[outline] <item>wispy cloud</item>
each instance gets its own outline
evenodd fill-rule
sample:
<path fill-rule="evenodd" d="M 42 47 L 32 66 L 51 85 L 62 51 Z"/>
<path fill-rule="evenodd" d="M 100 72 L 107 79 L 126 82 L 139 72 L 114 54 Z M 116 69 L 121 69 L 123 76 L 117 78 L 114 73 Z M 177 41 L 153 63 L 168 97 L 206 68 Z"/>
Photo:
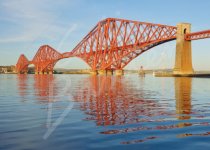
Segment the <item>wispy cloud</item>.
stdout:
<path fill-rule="evenodd" d="M 0 37 L 0 43 L 17 42 L 24 42 L 33 41 L 37 39 L 51 39 L 55 38 L 56 34 L 58 36 L 61 34 L 65 33 L 67 29 L 65 28 L 63 23 L 59 23 L 57 20 L 60 14 L 53 10 L 58 4 L 62 2 L 64 3 L 67 1 L 63 0 L 59 2 L 52 4 L 52 1 L 48 0 L 38 0 L 34 1 L 24 0 L 3 0 L 0 4 L 4 14 L 4 16 L 0 16 L 1 21 L 2 20 L 6 20 L 8 24 L 12 24 L 16 28 L 13 27 L 14 32 L 11 33 L 9 30 L 4 32 L 3 36 Z M 69 28 L 69 23 L 65 26 Z M 46 4 L 50 4 L 50 8 L 48 5 Z M 75 23 L 72 25 L 75 26 Z M 76 29 L 75 27 L 72 29 Z"/>

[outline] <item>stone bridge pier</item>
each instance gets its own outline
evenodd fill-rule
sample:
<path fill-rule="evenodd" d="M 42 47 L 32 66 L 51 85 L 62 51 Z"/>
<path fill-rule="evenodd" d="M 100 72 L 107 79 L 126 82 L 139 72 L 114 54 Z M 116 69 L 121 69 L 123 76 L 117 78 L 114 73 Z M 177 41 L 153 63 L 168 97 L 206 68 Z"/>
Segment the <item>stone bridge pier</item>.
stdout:
<path fill-rule="evenodd" d="M 191 32 L 191 24 L 187 23 L 179 23 L 177 26 L 177 32 L 176 47 L 176 51 L 175 66 L 173 72 L 174 75 L 181 75 L 185 76 L 186 75 L 190 75 L 194 74 L 194 72 L 192 64 L 192 58 L 191 45 L 191 41 L 189 41 L 185 40 L 185 34 L 187 34 Z"/>

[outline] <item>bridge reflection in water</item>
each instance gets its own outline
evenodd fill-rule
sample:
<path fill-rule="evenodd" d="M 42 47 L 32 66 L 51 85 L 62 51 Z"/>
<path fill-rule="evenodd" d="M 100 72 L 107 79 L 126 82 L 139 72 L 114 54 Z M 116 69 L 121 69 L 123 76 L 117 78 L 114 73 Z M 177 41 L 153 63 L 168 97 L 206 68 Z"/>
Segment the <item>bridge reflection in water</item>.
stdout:
<path fill-rule="evenodd" d="M 56 83 L 54 81 L 54 76 L 52 75 L 44 75 L 40 76 L 38 75 L 34 75 L 34 87 L 35 93 L 34 91 L 36 98 L 37 96 L 37 99 L 43 102 L 51 102 L 52 100 L 52 96 L 56 96 L 57 90 L 55 90 L 56 88 Z"/>
<path fill-rule="evenodd" d="M 28 80 L 28 75 L 24 74 L 21 74 L 17 75 L 17 81 L 18 79 L 17 85 L 19 93 L 19 94 L 21 97 L 21 99 L 23 102 L 26 101 L 27 98 L 26 97 L 28 88 L 29 88 L 28 82 L 29 78 Z"/>
<path fill-rule="evenodd" d="M 71 91 L 74 101 L 80 102 L 80 109 L 88 115 L 87 120 L 95 120 L 98 125 L 112 125 L 119 124 L 132 123 L 144 121 L 148 121 L 149 117 L 153 117 L 163 115 L 175 115 L 170 113 L 160 105 L 163 105 L 156 100 L 149 100 L 150 95 L 153 95 L 152 91 L 147 91 L 147 94 L 141 86 L 141 90 L 129 87 L 133 87 L 129 81 L 130 80 L 125 80 L 123 76 L 89 76 L 78 82 L 76 86 L 81 87 L 75 91 Z M 177 119 L 183 120 L 190 119 L 191 109 L 191 86 L 192 78 L 175 78 L 175 89 L 176 107 Z M 51 101 L 49 97 L 55 96 L 59 96 L 59 83 L 55 79 L 54 75 L 33 75 L 34 84 L 33 82 L 34 93 L 37 99 L 47 103 Z M 23 97 L 26 93 L 29 87 L 28 83 L 29 77 L 23 74 L 18 76 L 19 95 Z M 143 84 L 144 77 L 140 81 L 141 84 Z M 147 97 L 146 99 L 143 97 Z"/>
<path fill-rule="evenodd" d="M 41 102 L 46 103 L 47 103 L 53 100 L 53 96 L 59 95 L 58 94 L 59 89 L 56 89 L 57 86 L 55 81 L 55 77 L 52 75 L 44 75 L 40 76 L 36 75 L 19 74 L 18 76 L 17 74 L 18 84 L 19 94 L 22 98 L 26 99 L 26 97 L 28 90 L 33 90 L 34 96 L 37 97 L 35 98 Z"/>
<path fill-rule="evenodd" d="M 143 91 L 138 91 L 133 88 L 127 88 L 132 87 L 129 82 L 123 79 L 123 77 L 117 76 L 92 76 L 85 81 L 81 83 L 81 87 L 83 83 L 84 88 L 76 94 L 75 99 L 77 101 L 82 102 L 81 109 L 88 115 L 87 120 L 92 120 L 96 121 L 97 125 L 114 125 L 125 124 L 136 123 L 142 121 L 148 120 L 146 116 L 150 116 L 152 115 L 156 116 L 164 112 L 162 109 L 156 110 L 155 114 L 151 113 L 155 110 L 151 108 L 159 107 L 157 101 L 151 100 L 144 100 L 144 95 Z M 139 117 L 140 115 L 145 116 L 144 118 Z"/>
<path fill-rule="evenodd" d="M 181 128 L 191 126 L 195 124 L 200 125 L 203 123 L 192 123 L 191 118 L 194 113 L 192 110 L 191 98 L 192 82 L 192 78 L 174 78 L 175 107 L 176 111 L 169 110 L 167 104 L 165 104 L 154 98 L 154 91 L 146 89 L 144 89 L 145 82 L 145 78 L 137 79 L 138 83 L 131 83 L 133 82 L 130 78 L 123 76 L 82 76 L 82 78 L 74 81 L 73 79 L 71 92 L 73 100 L 76 102 L 75 108 L 81 110 L 86 114 L 84 120 L 94 121 L 97 126 L 110 126 L 117 125 L 114 129 L 106 128 L 99 133 L 104 134 L 112 134 L 127 133 L 141 131 L 145 131 L 168 130 L 176 128 Z M 60 84 L 57 79 L 58 76 L 52 75 L 32 76 L 34 80 L 33 86 L 36 99 L 42 102 L 52 102 L 49 96 L 53 96 L 54 97 L 59 96 Z M 28 77 L 24 75 L 20 75 L 18 79 L 19 92 L 22 97 L 27 90 L 27 86 L 22 86 L 27 84 Z M 139 140 L 129 141 L 122 142 L 125 144 L 130 144 L 158 138 L 154 136 L 149 136 Z M 179 137 L 185 137 L 193 134 L 182 133 L 177 136 Z M 50 95 L 50 87 L 53 86 L 53 95 Z M 117 130 L 118 125 L 126 125 L 118 129 Z M 140 88 L 135 85 L 141 84 Z M 131 124 L 136 126 L 128 126 Z M 177 120 L 172 119 L 177 117 Z"/>
<path fill-rule="evenodd" d="M 180 78 L 175 78 L 175 89 L 176 105 L 176 112 L 178 115 L 178 119 L 183 120 L 190 119 L 191 117 L 191 98 L 192 82 L 192 78 L 182 77 Z"/>

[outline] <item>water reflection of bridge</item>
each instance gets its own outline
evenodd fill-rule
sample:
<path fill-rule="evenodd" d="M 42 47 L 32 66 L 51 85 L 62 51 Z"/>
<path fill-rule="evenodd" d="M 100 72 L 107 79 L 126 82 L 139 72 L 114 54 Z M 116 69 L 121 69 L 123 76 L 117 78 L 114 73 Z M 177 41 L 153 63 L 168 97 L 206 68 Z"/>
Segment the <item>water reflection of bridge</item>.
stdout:
<path fill-rule="evenodd" d="M 81 88 L 74 88 L 70 91 L 75 101 L 80 103 L 80 109 L 87 114 L 87 120 L 92 120 L 96 121 L 97 125 L 110 125 L 143 122 L 151 121 L 149 117 L 153 117 L 153 118 L 164 115 L 173 115 L 163 107 L 161 105 L 157 100 L 148 100 L 149 95 L 152 95 L 152 91 L 145 93 L 145 91 L 136 89 L 131 83 L 122 76 L 88 76 L 78 82 L 76 86 Z M 176 109 L 177 118 L 183 120 L 190 119 L 191 111 L 191 86 L 192 78 L 175 78 L 175 87 Z M 34 93 L 38 100 L 42 102 L 47 102 L 52 101 L 52 97 L 59 95 L 59 91 L 58 84 L 53 75 L 42 75 L 44 76 L 30 75 L 33 79 L 33 85 Z M 22 97 L 27 94 L 29 76 L 25 75 L 19 75 L 18 80 L 19 92 Z M 145 99 L 146 95 L 148 97 Z"/>
<path fill-rule="evenodd" d="M 72 98 L 76 103 L 75 108 L 81 110 L 86 114 L 84 119 L 95 122 L 97 126 L 126 125 L 119 128 L 119 126 L 104 129 L 101 133 L 104 134 L 109 134 L 128 133 L 147 130 L 152 131 L 163 130 L 193 126 L 203 125 L 203 122 L 194 122 L 190 119 L 197 113 L 193 111 L 191 102 L 192 78 L 174 78 L 174 88 L 176 104 L 176 111 L 167 110 L 167 106 L 157 100 L 152 98 L 153 91 L 146 91 L 142 85 L 140 89 L 135 85 L 130 81 L 133 81 L 123 76 L 84 76 L 72 82 L 72 88 L 68 92 L 72 93 Z M 43 103 L 53 102 L 51 98 L 54 97 L 56 98 L 61 96 L 60 92 L 62 84 L 58 83 L 56 76 L 52 75 L 35 76 L 19 75 L 18 78 L 19 95 L 25 99 L 28 93 L 28 88 L 34 90 L 34 95 L 38 101 Z M 183 135 L 181 130 L 181 134 L 177 134 L 177 137 L 196 136 L 202 136 L 209 135 L 210 132 L 194 134 L 190 133 L 183 133 Z M 155 137 L 146 137 L 139 140 L 129 141 L 125 141 L 124 144 L 129 144 L 141 142 L 157 138 Z M 142 82 L 136 83 L 143 85 L 145 80 L 142 77 Z M 52 93 L 50 93 L 50 89 L 54 89 Z M 177 117 L 177 121 L 173 119 Z M 131 126 L 128 124 L 134 124 Z"/>
<path fill-rule="evenodd" d="M 55 96 L 59 93 L 57 93 L 56 85 L 54 81 L 54 76 L 52 75 L 47 75 L 49 76 L 43 75 L 44 76 L 29 75 L 21 74 L 17 76 L 18 82 L 18 87 L 20 96 L 24 97 L 25 100 L 25 96 L 28 94 L 28 90 L 32 90 L 36 99 L 41 101 L 42 102 L 47 102 L 51 101 L 50 96 Z"/>
<path fill-rule="evenodd" d="M 96 121 L 97 125 L 107 125 L 126 124 L 135 123 L 143 121 L 148 121 L 147 117 L 152 116 L 158 116 L 161 114 L 168 113 L 161 108 L 157 101 L 153 100 L 145 100 L 143 91 L 138 91 L 126 80 L 122 77 L 112 76 L 94 76 L 87 78 L 85 82 L 80 82 L 82 89 L 78 91 L 75 97 L 75 101 L 81 102 L 81 109 L 88 115 L 87 120 L 92 120 Z"/>
<path fill-rule="evenodd" d="M 185 119 L 190 119 L 191 117 L 191 100 L 192 78 L 175 78 L 175 89 L 176 105 L 176 112 L 179 116 L 178 115 L 178 119 L 184 120 Z"/>

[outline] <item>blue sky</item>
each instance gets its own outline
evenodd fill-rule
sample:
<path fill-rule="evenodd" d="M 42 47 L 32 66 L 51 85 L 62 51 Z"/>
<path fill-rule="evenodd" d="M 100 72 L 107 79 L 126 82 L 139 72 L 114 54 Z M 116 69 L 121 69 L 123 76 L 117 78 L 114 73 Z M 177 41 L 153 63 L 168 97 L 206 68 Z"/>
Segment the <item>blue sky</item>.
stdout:
<path fill-rule="evenodd" d="M 28 59 L 32 59 L 39 47 L 44 44 L 50 45 L 61 52 L 71 51 L 93 27 L 98 21 L 108 17 L 123 18 L 133 20 L 170 25 L 175 25 L 180 22 L 187 22 L 192 24 L 192 32 L 203 30 L 210 29 L 210 21 L 209 17 L 210 13 L 210 0 L 204 0 L 200 1 L 194 0 L 178 0 L 174 1 L 170 0 L 106 0 L 102 1 L 96 0 L 60 0 L 56 1 L 46 0 L 0 0 L 0 65 L 9 65 L 16 64 L 18 58 L 21 53 L 24 53 Z M 146 69 L 161 68 L 173 68 L 175 55 L 175 41 L 173 41 L 154 48 L 135 59 L 125 68 L 130 69 L 136 69 L 143 65 Z M 210 70 L 210 39 L 206 39 L 192 42 L 193 51 L 193 63 L 195 70 Z M 56 67 L 71 68 L 87 68 L 88 66 L 78 58 L 70 58 L 62 60 L 57 63 Z"/>

